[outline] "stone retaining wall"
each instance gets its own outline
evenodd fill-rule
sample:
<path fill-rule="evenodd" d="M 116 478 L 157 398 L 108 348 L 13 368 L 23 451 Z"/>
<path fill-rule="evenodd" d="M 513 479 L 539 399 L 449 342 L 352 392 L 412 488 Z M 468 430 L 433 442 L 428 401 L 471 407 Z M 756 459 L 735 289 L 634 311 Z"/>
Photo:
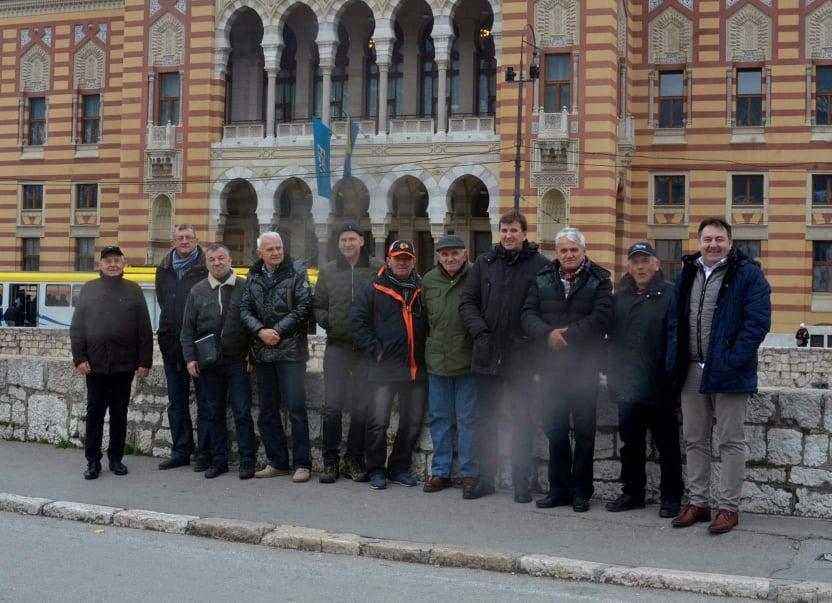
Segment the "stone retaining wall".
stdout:
<path fill-rule="evenodd" d="M 743 510 L 765 513 L 832 518 L 832 459 L 830 455 L 830 434 L 832 430 L 832 392 L 820 389 L 765 387 L 750 401 L 746 429 L 748 451 L 748 468 L 742 503 Z M 0 356 L 0 438 L 48 442 L 53 444 L 82 446 L 85 433 L 85 383 L 66 358 L 14 356 Z M 138 454 L 168 455 L 171 440 L 166 411 L 167 399 L 163 369 L 156 365 L 146 380 L 135 383 L 128 419 L 128 442 Z M 617 426 L 617 408 L 602 395 L 599 401 L 595 472 L 596 497 L 613 499 L 620 492 Z M 316 338 L 311 344 L 314 354 L 306 380 L 313 467 L 320 470 L 321 405 L 323 390 L 321 367 L 322 342 Z M 425 427 L 421 433 L 414 456 L 413 472 L 422 479 L 428 475 L 432 447 L 429 432 Z M 546 469 L 549 447 L 539 429 L 534 444 L 538 489 L 547 488 Z M 499 478 L 504 487 L 510 486 L 510 434 L 504 429 L 498 439 L 501 467 Z M 651 449 L 647 468 L 650 499 L 656 501 L 659 471 L 655 449 Z M 503 408 L 503 425 L 510 425 L 510 412 Z M 398 417 L 394 412 L 389 437 L 395 432 Z M 714 474 L 718 476 L 720 464 L 716 462 Z M 256 420 L 257 410 L 255 395 L 254 414 Z M 261 447 L 260 460 L 265 461 Z"/>

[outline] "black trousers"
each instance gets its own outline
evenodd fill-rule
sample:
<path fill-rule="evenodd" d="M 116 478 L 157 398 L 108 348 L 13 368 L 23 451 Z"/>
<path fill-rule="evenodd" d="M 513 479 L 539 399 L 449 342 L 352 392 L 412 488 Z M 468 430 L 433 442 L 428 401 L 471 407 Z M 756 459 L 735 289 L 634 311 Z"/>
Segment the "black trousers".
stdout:
<path fill-rule="evenodd" d="M 208 428 L 212 463 L 219 465 L 226 463 L 228 458 L 227 447 L 227 407 L 231 407 L 235 423 L 240 462 L 254 464 L 256 452 L 256 445 L 254 425 L 251 413 L 251 388 L 249 376 L 246 370 L 245 357 L 224 357 L 215 365 L 202 369 L 198 380 L 201 384 L 208 409 Z"/>
<path fill-rule="evenodd" d="M 327 341 L 323 364 L 324 372 L 325 394 L 322 416 L 322 438 L 323 458 L 326 464 L 338 464 L 342 435 L 342 413 L 346 412 L 350 413 L 350 424 L 346 444 L 346 459 L 363 460 L 365 452 L 366 419 L 368 399 L 372 392 L 367 385 L 367 356 L 362 352 L 353 350 L 353 345 Z"/>
<path fill-rule="evenodd" d="M 412 452 L 420 432 L 427 401 L 427 381 L 413 381 L 377 383 L 373 401 L 368 413 L 366 433 L 366 463 L 368 472 L 384 471 L 386 462 L 387 472 L 390 476 L 410 471 Z M 398 397 L 399 407 L 399 424 L 391 454 L 387 460 L 387 435 L 394 397 Z"/>
<path fill-rule="evenodd" d="M 646 433 L 649 428 L 653 441 L 658 449 L 661 475 L 660 492 L 661 501 L 680 502 L 684 491 L 678 421 L 676 407 L 632 403 L 634 404 L 619 404 L 619 432 L 622 442 L 620 451 L 622 492 L 638 500 L 645 499 L 646 477 L 645 467 L 646 459 Z"/>
<path fill-rule="evenodd" d="M 550 494 L 563 499 L 578 497 L 589 499 L 594 494 L 593 475 L 593 464 L 596 424 L 597 386 L 584 384 L 584 388 L 564 389 L 562 378 L 557 381 L 550 381 L 546 391 L 552 395 L 544 420 L 544 429 L 549 442 L 549 452 L 548 475 Z M 574 452 L 570 444 L 570 430 L 574 436 Z"/>
<path fill-rule="evenodd" d="M 103 456 L 101 450 L 105 417 L 109 408 L 109 444 L 107 452 L 108 459 L 112 462 L 121 461 L 123 457 L 126 437 L 127 412 L 134 372 L 120 372 L 119 373 L 103 374 L 91 373 L 86 376 L 87 398 L 85 455 L 88 462 L 99 462 Z"/>

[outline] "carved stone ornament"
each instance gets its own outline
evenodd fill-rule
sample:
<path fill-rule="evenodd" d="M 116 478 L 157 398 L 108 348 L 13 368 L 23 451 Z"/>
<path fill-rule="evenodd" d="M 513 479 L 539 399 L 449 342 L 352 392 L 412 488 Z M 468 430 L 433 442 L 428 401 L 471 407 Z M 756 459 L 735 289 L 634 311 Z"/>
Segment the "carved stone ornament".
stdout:
<path fill-rule="evenodd" d="M 150 40 L 149 59 L 151 64 L 155 66 L 172 66 L 184 64 L 184 25 L 169 13 L 167 13 L 155 22 L 150 29 Z"/>
<path fill-rule="evenodd" d="M 690 62 L 692 54 L 692 25 L 691 21 L 674 9 L 668 8 L 649 23 L 649 62 L 655 64 L 674 64 Z"/>
<path fill-rule="evenodd" d="M 187 13 L 187 0 L 177 0 L 175 7 L 179 12 L 183 14 L 183 15 Z"/>
<path fill-rule="evenodd" d="M 577 187 L 578 183 L 578 179 L 577 174 L 572 173 L 552 174 L 538 173 L 531 175 L 531 186 L 538 188 L 557 188 L 563 191 L 567 189 L 571 189 Z"/>
<path fill-rule="evenodd" d="M 20 32 L 20 48 L 23 48 L 28 45 L 31 41 L 31 34 L 29 29 L 22 29 Z"/>
<path fill-rule="evenodd" d="M 807 57 L 818 59 L 832 58 L 832 1 L 828 1 L 809 14 L 806 19 L 806 23 Z"/>
<path fill-rule="evenodd" d="M 100 23 L 99 26 L 99 30 L 97 34 L 98 39 L 105 43 L 106 43 L 108 35 L 108 23 Z"/>
<path fill-rule="evenodd" d="M 577 43 L 577 0 L 537 0 L 535 4 L 535 26 L 540 44 L 544 46 L 568 46 Z"/>
<path fill-rule="evenodd" d="M 74 61 L 74 84 L 76 88 L 100 88 L 104 87 L 105 68 L 105 51 L 92 41 L 91 41 L 86 44 L 75 54 Z"/>
<path fill-rule="evenodd" d="M 35 45 L 21 58 L 21 89 L 26 92 L 43 91 L 48 89 L 50 80 L 51 70 L 51 58 L 45 49 L 39 45 Z"/>
<path fill-rule="evenodd" d="M 751 4 L 748 4 L 727 19 L 726 28 L 728 33 L 726 41 L 727 45 L 726 56 L 730 61 L 755 61 L 768 60 L 771 56 L 771 19 Z"/>
<path fill-rule="evenodd" d="M 46 27 L 43 34 L 42 39 L 45 44 L 50 47 L 52 46 L 53 34 L 53 29 L 50 27 Z"/>
<path fill-rule="evenodd" d="M 160 0 L 150 0 L 149 5 L 150 14 L 151 16 L 156 14 L 161 8 Z"/>
<path fill-rule="evenodd" d="M 619 56 L 625 57 L 627 53 L 627 37 L 628 33 L 627 20 L 627 15 L 624 2 L 619 2 L 617 37 L 617 44 Z"/>
<path fill-rule="evenodd" d="M 74 26 L 74 43 L 76 44 L 83 40 L 85 36 L 84 27 L 83 25 L 78 25 L 78 24 Z"/>

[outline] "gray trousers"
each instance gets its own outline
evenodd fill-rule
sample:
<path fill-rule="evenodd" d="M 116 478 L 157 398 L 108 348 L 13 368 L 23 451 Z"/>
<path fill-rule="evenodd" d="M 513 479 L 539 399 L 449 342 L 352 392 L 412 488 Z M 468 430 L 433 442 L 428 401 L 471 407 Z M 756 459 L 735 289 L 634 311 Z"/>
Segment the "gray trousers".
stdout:
<path fill-rule="evenodd" d="M 683 434 L 686 453 L 687 475 L 690 503 L 699 507 L 710 507 L 711 449 L 713 417 L 715 417 L 721 469 L 717 498 L 718 508 L 734 512 L 738 511 L 745 474 L 746 445 L 744 427 L 748 394 L 699 394 L 699 388 L 703 370 L 696 361 L 689 364 L 687 379 L 681 393 L 681 403 L 683 419 Z"/>

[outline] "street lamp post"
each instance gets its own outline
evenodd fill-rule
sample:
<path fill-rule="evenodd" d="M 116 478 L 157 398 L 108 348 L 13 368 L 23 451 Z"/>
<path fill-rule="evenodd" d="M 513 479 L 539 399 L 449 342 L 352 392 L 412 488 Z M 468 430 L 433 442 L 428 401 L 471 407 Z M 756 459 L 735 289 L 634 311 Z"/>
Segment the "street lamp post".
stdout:
<path fill-rule="evenodd" d="M 536 45 L 536 39 L 533 27 L 527 24 L 521 39 L 519 74 L 519 80 L 517 74 L 511 66 L 506 69 L 505 82 L 516 82 L 519 86 L 517 110 L 515 154 L 514 195 L 514 209 L 519 211 L 520 203 L 521 154 L 522 138 L 523 89 L 526 82 L 539 79 L 539 66 L 536 61 L 539 49 Z M 529 68 L 528 79 L 524 73 L 524 50 L 527 45 L 533 47 L 533 57 L 532 64 Z M 526 29 L 531 31 L 533 43 L 526 41 Z"/>

